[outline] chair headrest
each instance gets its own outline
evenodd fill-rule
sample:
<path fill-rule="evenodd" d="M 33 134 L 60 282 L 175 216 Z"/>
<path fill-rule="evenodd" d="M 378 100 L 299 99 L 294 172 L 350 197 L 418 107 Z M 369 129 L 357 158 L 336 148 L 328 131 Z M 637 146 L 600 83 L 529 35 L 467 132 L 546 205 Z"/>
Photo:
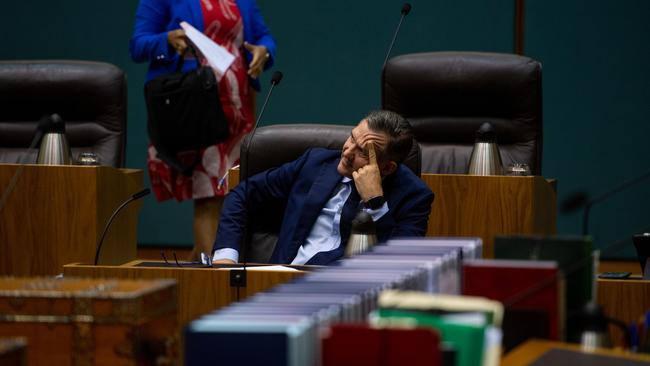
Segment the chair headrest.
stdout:
<path fill-rule="evenodd" d="M 24 154 L 33 137 L 37 122 L 43 115 L 59 114 L 66 123 L 66 135 L 75 155 L 82 151 L 92 151 L 98 153 L 101 164 L 119 167 L 124 166 L 125 157 L 127 92 L 125 74 L 121 69 L 111 64 L 100 62 L 68 60 L 19 60 L 17 61 L 0 61 L 0 145 L 0 161 L 14 162 L 17 155 Z"/>
<path fill-rule="evenodd" d="M 390 59 L 382 73 L 382 108 L 396 112 L 407 118 L 413 127 L 414 135 L 422 146 L 428 146 L 435 150 L 439 146 L 459 146 L 470 152 L 475 138 L 475 133 L 484 122 L 491 122 L 497 133 L 497 141 L 500 146 L 525 146 L 526 152 L 517 158 L 531 164 L 534 173 L 541 174 L 542 130 L 542 68 L 539 62 L 527 57 L 511 54 L 476 52 L 428 52 L 402 55 Z M 464 163 L 465 153 L 458 153 L 453 159 Z M 428 151 L 425 160 L 430 159 Z"/>
<path fill-rule="evenodd" d="M 255 132 L 252 143 L 250 133 L 243 141 L 241 147 L 241 179 L 245 178 L 244 174 L 252 175 L 294 160 L 304 153 L 308 148 L 319 147 L 340 150 L 354 127 L 350 126 L 327 124 L 279 124 L 258 128 Z M 420 172 L 420 153 L 418 144 L 414 143 L 413 149 L 404 163 L 419 176 Z"/>

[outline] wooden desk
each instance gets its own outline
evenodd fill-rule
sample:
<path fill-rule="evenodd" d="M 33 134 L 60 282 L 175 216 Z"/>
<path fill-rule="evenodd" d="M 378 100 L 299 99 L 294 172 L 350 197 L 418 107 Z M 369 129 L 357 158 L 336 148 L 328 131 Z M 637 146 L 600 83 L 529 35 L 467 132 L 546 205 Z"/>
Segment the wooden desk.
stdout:
<path fill-rule="evenodd" d="M 103 278 L 125 278 L 136 279 L 172 278 L 177 280 L 179 295 L 179 305 L 178 310 L 180 327 L 184 326 L 191 321 L 203 315 L 259 292 L 303 275 L 305 271 L 265 271 L 251 270 L 247 271 L 247 283 L 246 287 L 237 288 L 230 285 L 230 268 L 197 268 L 164 266 L 164 262 L 157 261 L 145 261 L 149 262 L 159 263 L 162 267 L 144 267 L 140 266 L 144 261 L 136 260 L 119 266 L 96 266 L 80 264 L 70 264 L 63 267 L 64 276 Z"/>
<path fill-rule="evenodd" d="M 526 342 L 516 348 L 510 352 L 502 359 L 501 366 L 524 366 L 529 365 L 537 360 L 547 352 L 554 349 L 567 350 L 581 353 L 614 357 L 626 360 L 632 360 L 646 362 L 650 362 L 650 355 L 627 353 L 621 350 L 599 349 L 587 352 L 582 350 L 580 345 L 567 343 L 534 339 Z M 571 366 L 580 366 L 583 364 L 574 364 Z"/>
<path fill-rule="evenodd" d="M 515 177 L 511 176 L 477 176 L 457 174 L 422 174 L 422 179 L 436 195 L 429 218 L 427 236 L 477 236 L 483 238 L 483 257 L 493 259 L 493 244 L 495 235 L 520 234 L 534 234 L 551 235 L 556 233 L 556 194 L 551 183 L 538 176 Z"/>
<path fill-rule="evenodd" d="M 21 170 L 15 185 L 0 213 L 0 275 L 26 276 L 45 275 L 55 275 L 61 273 L 63 265 L 72 262 L 94 262 L 96 246 L 106 223 L 113 211 L 130 196 L 142 189 L 143 175 L 142 170 L 126 169 L 116 169 L 104 166 L 59 166 L 0 164 L 0 187 L 7 187 L 17 171 Z M 142 202 L 133 202 L 116 217 L 105 239 L 99 263 L 110 264 L 121 264 L 134 259 L 136 254 L 136 241 L 137 215 Z"/>
<path fill-rule="evenodd" d="M 495 235 L 522 234 L 552 235 L 556 233 L 556 193 L 552 183 L 539 176 L 514 177 L 510 176 L 477 176 L 457 174 L 432 174 L 424 173 L 421 178 L 435 194 L 435 198 L 429 220 L 426 236 L 474 236 L 483 238 L 483 258 L 493 258 L 493 244 Z M 232 189 L 239 182 L 239 169 L 229 169 L 228 185 Z"/>
<path fill-rule="evenodd" d="M 597 279 L 598 291 L 598 303 L 603 306 L 607 316 L 623 321 L 627 324 L 638 321 L 650 308 L 650 281 L 643 280 L 639 276 L 629 279 L 620 280 L 606 279 Z M 610 334 L 614 345 L 621 345 L 623 342 L 623 333 L 616 327 L 610 326 Z"/>

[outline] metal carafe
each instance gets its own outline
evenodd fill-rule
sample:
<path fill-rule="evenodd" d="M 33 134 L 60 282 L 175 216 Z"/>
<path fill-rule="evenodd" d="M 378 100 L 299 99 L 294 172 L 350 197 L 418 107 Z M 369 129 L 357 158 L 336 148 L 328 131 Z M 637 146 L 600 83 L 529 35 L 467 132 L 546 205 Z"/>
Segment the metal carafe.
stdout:
<path fill-rule="evenodd" d="M 42 126 L 43 130 L 43 135 L 38 154 L 36 163 L 46 165 L 71 165 L 71 151 L 65 135 L 65 124 L 59 115 L 54 114 L 49 117 L 49 121 Z"/>
<path fill-rule="evenodd" d="M 616 321 L 605 316 L 602 306 L 593 302 L 589 302 L 585 306 L 581 315 L 582 331 L 580 335 L 580 343 L 583 349 L 588 350 L 593 350 L 596 348 L 607 348 L 612 346 L 609 336 L 608 326 L 609 322 L 614 322 L 614 324 L 618 325 Z M 623 323 L 622 330 L 628 332 Z"/>
<path fill-rule="evenodd" d="M 484 122 L 476 132 L 476 139 L 469 163 L 468 174 L 473 175 L 489 176 L 490 175 L 502 175 L 504 171 L 501 158 L 497 144 L 496 132 L 489 122 Z"/>
<path fill-rule="evenodd" d="M 352 221 L 351 232 L 345 251 L 345 256 L 348 257 L 364 252 L 371 248 L 377 241 L 374 221 L 373 220 L 370 214 L 365 211 L 361 210 L 356 216 L 354 220 Z"/>

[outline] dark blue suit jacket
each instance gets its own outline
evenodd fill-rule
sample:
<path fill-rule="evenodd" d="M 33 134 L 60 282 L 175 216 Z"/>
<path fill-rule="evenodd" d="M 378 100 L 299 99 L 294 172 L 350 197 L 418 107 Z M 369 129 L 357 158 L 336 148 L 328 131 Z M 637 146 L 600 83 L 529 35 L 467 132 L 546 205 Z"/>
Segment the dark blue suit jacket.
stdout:
<path fill-rule="evenodd" d="M 277 244 L 271 258 L 272 263 L 290 263 L 296 256 L 299 248 L 305 241 L 322 209 L 331 197 L 334 190 L 343 177 L 336 170 L 340 157 L 340 151 L 328 150 L 319 148 L 309 150 L 296 160 L 278 167 L 256 175 L 238 185 L 226 197 L 221 216 L 214 249 L 231 248 L 238 250 L 243 237 L 245 221 L 245 190 L 247 185 L 251 210 L 255 212 L 255 207 L 281 202 L 286 206 Z M 376 224 L 378 242 L 384 242 L 392 237 L 424 236 L 434 196 L 428 187 L 407 167 L 400 165 L 395 173 L 383 179 L 382 185 L 389 210 Z M 341 246 L 333 251 L 317 253 L 307 264 L 327 264 L 342 257 L 349 234 L 349 226 L 358 209 L 358 202 L 352 202 L 358 195 L 353 188 L 352 199 L 345 205 L 341 220 Z M 255 218 L 259 220 L 264 220 L 263 216 Z"/>
<path fill-rule="evenodd" d="M 157 76 L 174 72 L 180 56 L 167 44 L 167 32 L 180 28 L 180 21 L 186 21 L 200 31 L 204 32 L 203 16 L 199 0 L 141 0 L 137 9 L 134 30 L 130 43 L 129 49 L 132 59 L 136 62 L 149 62 L 149 70 L 147 74 L 147 81 Z M 274 62 L 276 51 L 276 44 L 268 29 L 254 0 L 237 0 L 244 27 L 244 40 L 252 44 L 266 46 L 270 56 L 265 65 L 265 69 L 270 68 Z M 183 72 L 196 68 L 196 60 L 190 59 L 183 64 Z M 251 81 L 255 89 L 259 90 L 259 79 Z M 247 62 L 250 63 L 251 57 L 250 53 L 246 51 Z"/>

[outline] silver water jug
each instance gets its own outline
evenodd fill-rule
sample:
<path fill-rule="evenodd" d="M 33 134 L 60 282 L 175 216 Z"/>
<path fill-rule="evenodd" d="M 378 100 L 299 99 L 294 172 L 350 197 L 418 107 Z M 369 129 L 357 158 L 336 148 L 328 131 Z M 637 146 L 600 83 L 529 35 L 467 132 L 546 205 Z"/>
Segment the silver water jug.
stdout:
<path fill-rule="evenodd" d="M 608 324 L 613 321 L 616 326 L 618 324 L 612 319 L 608 318 L 604 315 L 604 311 L 602 306 L 593 302 L 586 304 L 581 315 L 582 329 L 580 336 L 580 343 L 583 350 L 591 351 L 597 348 L 608 348 L 612 346 L 611 340 L 609 336 Z M 627 331 L 623 325 L 621 330 Z"/>
<path fill-rule="evenodd" d="M 42 127 L 43 135 L 38 154 L 36 163 L 46 165 L 70 165 L 72 160 L 71 157 L 71 151 L 65 135 L 65 124 L 61 117 L 54 113 Z"/>
<path fill-rule="evenodd" d="M 374 222 L 370 214 L 365 211 L 361 210 L 352 222 L 351 232 L 345 251 L 345 257 L 350 257 L 362 253 L 366 251 L 376 244 L 377 240 Z"/>
<path fill-rule="evenodd" d="M 504 171 L 500 154 L 496 141 L 496 132 L 490 123 L 484 122 L 476 133 L 476 139 L 473 150 L 470 157 L 468 172 L 469 175 L 478 175 L 482 176 L 497 175 L 503 175 Z"/>

